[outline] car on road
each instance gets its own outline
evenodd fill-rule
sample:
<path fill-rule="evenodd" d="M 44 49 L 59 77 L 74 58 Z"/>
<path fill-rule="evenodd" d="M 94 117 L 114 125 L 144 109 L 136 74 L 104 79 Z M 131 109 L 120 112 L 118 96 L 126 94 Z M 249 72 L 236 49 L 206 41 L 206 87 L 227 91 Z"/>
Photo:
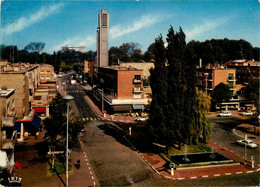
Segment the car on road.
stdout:
<path fill-rule="evenodd" d="M 237 143 L 241 145 L 245 146 L 245 145 L 250 148 L 256 148 L 257 146 L 257 144 L 250 140 L 247 140 L 243 139 L 241 140 L 237 140 Z"/>
<path fill-rule="evenodd" d="M 137 116 L 136 121 L 145 121 L 149 118 L 147 117 L 138 117 Z"/>
<path fill-rule="evenodd" d="M 249 111 L 244 111 L 246 112 L 241 112 L 240 115 L 245 116 L 253 116 L 253 112 Z"/>
<path fill-rule="evenodd" d="M 217 115 L 220 117 L 230 117 L 231 116 L 231 112 L 229 111 L 225 111 L 221 112 Z"/>

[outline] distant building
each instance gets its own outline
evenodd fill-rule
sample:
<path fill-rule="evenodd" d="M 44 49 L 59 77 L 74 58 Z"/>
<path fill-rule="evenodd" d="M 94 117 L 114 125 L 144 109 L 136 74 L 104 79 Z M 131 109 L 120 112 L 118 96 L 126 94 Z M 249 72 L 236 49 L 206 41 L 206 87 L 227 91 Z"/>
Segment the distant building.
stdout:
<path fill-rule="evenodd" d="M 105 9 L 102 9 L 100 14 L 98 16 L 98 20 L 97 39 L 97 66 L 100 67 L 105 67 L 109 65 L 108 56 L 108 38 L 109 20 L 109 15 Z"/>
<path fill-rule="evenodd" d="M 79 46 L 63 46 L 62 48 L 62 52 L 63 52 L 67 50 L 72 50 L 84 53 L 86 52 L 86 47 L 83 45 Z"/>
<path fill-rule="evenodd" d="M 124 111 L 144 110 L 149 103 L 148 94 L 143 93 L 146 91 L 150 93 L 152 89 L 144 89 L 143 84 L 143 70 L 131 67 L 110 66 L 112 67 L 98 67 L 98 83 L 99 88 L 103 88 L 104 97 L 105 105 L 111 112 Z M 99 100 L 101 100 L 102 90 L 97 88 L 94 92 L 94 96 Z"/>
<path fill-rule="evenodd" d="M 242 60 L 231 60 L 224 64 L 225 67 L 230 68 L 236 69 L 236 74 L 237 82 L 241 84 L 243 84 L 247 83 L 253 78 L 259 78 L 260 68 L 260 61 Z"/>
<path fill-rule="evenodd" d="M 39 68 L 38 68 L 40 80 L 40 83 L 55 82 L 56 82 L 54 68 L 52 65 L 46 64 L 40 64 Z"/>
<path fill-rule="evenodd" d="M 227 84 L 232 92 L 232 96 L 236 95 L 236 74 L 235 69 L 223 69 L 225 68 L 210 69 L 199 68 L 197 71 L 198 85 L 197 85 L 200 90 L 203 90 L 207 92 L 207 94 L 211 94 L 213 90 L 218 84 L 222 83 Z"/>
<path fill-rule="evenodd" d="M 13 168 L 14 164 L 14 147 L 17 137 L 17 131 L 14 130 L 14 126 L 16 118 L 15 105 L 15 89 L 0 89 L 0 167 L 5 168 L 9 170 Z"/>

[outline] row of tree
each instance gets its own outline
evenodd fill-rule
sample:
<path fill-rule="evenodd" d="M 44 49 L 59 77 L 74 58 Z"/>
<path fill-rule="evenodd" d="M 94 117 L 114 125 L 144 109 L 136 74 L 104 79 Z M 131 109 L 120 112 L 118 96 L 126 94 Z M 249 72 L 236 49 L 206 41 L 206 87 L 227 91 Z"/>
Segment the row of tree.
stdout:
<path fill-rule="evenodd" d="M 182 144 L 188 144 L 192 143 L 196 144 L 200 141 L 206 142 L 209 137 L 211 129 L 210 123 L 206 118 L 206 113 L 210 106 L 210 97 L 201 92 L 196 89 L 196 66 L 194 63 L 195 56 L 190 46 L 186 44 L 185 35 L 181 28 L 180 28 L 179 32 L 175 32 L 171 26 L 166 39 L 168 44 L 167 48 L 164 47 L 164 42 L 161 35 L 155 40 L 154 51 L 154 62 L 155 68 L 150 71 L 151 72 L 150 83 L 152 91 L 152 99 L 148 124 L 151 136 L 154 141 L 166 145 L 167 151 L 172 145 L 177 144 L 181 148 Z"/>

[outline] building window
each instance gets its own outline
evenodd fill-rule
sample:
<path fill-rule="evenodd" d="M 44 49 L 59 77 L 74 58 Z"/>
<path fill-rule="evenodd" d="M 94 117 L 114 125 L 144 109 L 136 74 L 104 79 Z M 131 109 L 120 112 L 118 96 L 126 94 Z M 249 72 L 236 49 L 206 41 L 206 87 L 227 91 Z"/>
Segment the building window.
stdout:
<path fill-rule="evenodd" d="M 48 74 L 50 74 L 50 71 L 47 71 Z"/>
<path fill-rule="evenodd" d="M 141 80 L 141 75 L 135 75 L 134 78 L 136 80 Z"/>
<path fill-rule="evenodd" d="M 142 94 L 141 96 L 141 93 L 135 93 L 134 96 L 134 98 L 141 98 Z"/>
<path fill-rule="evenodd" d="M 46 72 L 42 71 L 40 73 L 42 74 Z"/>
<path fill-rule="evenodd" d="M 44 76 L 41 76 L 40 79 L 43 80 L 44 80 Z"/>
<path fill-rule="evenodd" d="M 50 79 L 50 76 L 46 76 L 46 79 Z"/>
<path fill-rule="evenodd" d="M 102 26 L 106 27 L 107 25 L 107 14 L 102 14 Z"/>
<path fill-rule="evenodd" d="M 234 80 L 234 74 L 232 73 L 228 73 L 228 80 Z"/>

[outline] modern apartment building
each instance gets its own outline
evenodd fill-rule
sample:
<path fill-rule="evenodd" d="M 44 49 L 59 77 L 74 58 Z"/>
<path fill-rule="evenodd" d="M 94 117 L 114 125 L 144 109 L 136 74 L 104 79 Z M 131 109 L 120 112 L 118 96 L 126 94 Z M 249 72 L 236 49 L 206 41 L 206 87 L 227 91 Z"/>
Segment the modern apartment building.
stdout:
<path fill-rule="evenodd" d="M 0 89 L 0 167 L 6 168 L 9 169 L 13 167 L 14 165 L 14 147 L 17 137 L 17 133 L 14 129 L 15 119 L 16 121 L 15 102 L 15 89 Z"/>
<path fill-rule="evenodd" d="M 38 68 L 39 76 L 40 79 L 40 83 L 55 82 L 56 82 L 54 68 L 52 65 L 46 64 L 41 64 Z"/>
<path fill-rule="evenodd" d="M 33 94 L 34 94 L 39 83 L 38 70 L 38 66 L 40 65 L 34 64 L 22 64 L 18 63 L 16 64 L 12 64 L 4 63 L 6 64 L 2 64 L 0 74 L 0 88 L 14 88 L 15 90 L 15 111 L 17 114 L 17 118 L 21 120 L 24 116 L 28 115 L 31 107 L 31 103 L 33 100 Z"/>
<path fill-rule="evenodd" d="M 94 96 L 99 100 L 100 100 L 103 91 L 103 98 L 106 104 L 113 112 L 120 111 L 131 111 L 141 109 L 139 110 L 144 110 L 149 101 L 148 100 L 147 96 L 144 92 L 143 81 L 143 70 L 131 67 L 110 66 L 112 67 L 102 67 L 98 68 L 98 81 L 100 89 L 96 89 Z M 151 90 L 149 89 L 146 91 L 151 92 Z M 100 90 L 103 88 L 104 91 Z"/>
<path fill-rule="evenodd" d="M 97 39 L 97 66 L 100 67 L 105 67 L 109 65 L 108 56 L 108 38 L 109 20 L 109 15 L 105 9 L 102 9 L 98 16 L 98 20 Z"/>
<path fill-rule="evenodd" d="M 213 90 L 218 84 L 222 83 L 227 84 L 232 92 L 232 96 L 236 95 L 236 73 L 235 69 L 231 69 L 219 68 L 213 69 L 215 68 L 209 69 L 199 68 L 198 70 L 197 68 L 198 87 L 200 90 L 204 90 L 207 94 L 211 94 Z"/>

